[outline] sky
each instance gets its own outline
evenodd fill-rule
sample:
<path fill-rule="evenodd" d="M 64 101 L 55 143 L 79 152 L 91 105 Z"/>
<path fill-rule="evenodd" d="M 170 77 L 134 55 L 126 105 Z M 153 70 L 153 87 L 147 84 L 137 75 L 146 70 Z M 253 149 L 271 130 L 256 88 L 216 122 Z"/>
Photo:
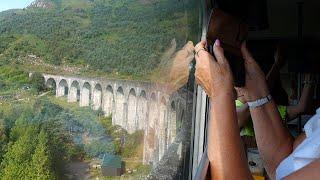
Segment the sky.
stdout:
<path fill-rule="evenodd" d="M 0 0 L 0 12 L 5 10 L 12 9 L 21 9 L 27 7 L 30 3 L 34 1 L 35 0 Z"/>

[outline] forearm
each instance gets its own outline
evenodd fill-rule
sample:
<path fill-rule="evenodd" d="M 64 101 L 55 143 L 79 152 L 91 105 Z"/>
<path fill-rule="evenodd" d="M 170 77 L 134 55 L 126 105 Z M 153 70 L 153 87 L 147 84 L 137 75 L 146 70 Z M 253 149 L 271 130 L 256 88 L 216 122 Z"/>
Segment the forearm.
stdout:
<path fill-rule="evenodd" d="M 311 85 L 307 84 L 304 87 L 302 92 L 301 97 L 298 104 L 294 106 L 288 106 L 287 111 L 288 116 L 288 120 L 291 120 L 295 118 L 299 115 L 306 112 L 307 108 L 310 103 L 313 91 L 313 89 Z"/>
<path fill-rule="evenodd" d="M 237 122 L 234 101 L 230 95 L 224 95 L 220 96 L 214 97 L 211 100 L 211 104 L 208 140 L 208 155 L 211 165 L 210 165 L 213 178 L 211 179 L 252 179 L 245 159 L 245 154 L 243 148 L 241 144 L 239 133 L 239 128 Z"/>
<path fill-rule="evenodd" d="M 271 179 L 275 179 L 275 171 L 280 162 L 285 158 L 292 152 L 293 144 L 293 139 L 292 137 L 282 123 L 279 113 L 273 100 L 263 106 L 251 109 L 250 110 L 255 132 L 258 147 L 261 155 L 265 163 L 265 167 Z"/>
<path fill-rule="evenodd" d="M 300 113 L 304 113 L 306 111 L 307 107 L 310 102 L 312 95 L 313 91 L 311 90 L 313 90 L 312 85 L 308 84 L 305 84 L 303 89 L 299 103 L 299 104 L 301 111 Z"/>

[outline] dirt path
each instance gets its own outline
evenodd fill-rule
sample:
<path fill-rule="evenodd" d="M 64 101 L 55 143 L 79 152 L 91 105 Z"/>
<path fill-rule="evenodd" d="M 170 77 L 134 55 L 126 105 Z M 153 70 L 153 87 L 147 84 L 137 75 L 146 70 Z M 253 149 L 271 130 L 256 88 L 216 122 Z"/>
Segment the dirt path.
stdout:
<path fill-rule="evenodd" d="M 41 97 L 46 95 L 50 92 L 46 92 L 41 94 L 37 97 Z"/>

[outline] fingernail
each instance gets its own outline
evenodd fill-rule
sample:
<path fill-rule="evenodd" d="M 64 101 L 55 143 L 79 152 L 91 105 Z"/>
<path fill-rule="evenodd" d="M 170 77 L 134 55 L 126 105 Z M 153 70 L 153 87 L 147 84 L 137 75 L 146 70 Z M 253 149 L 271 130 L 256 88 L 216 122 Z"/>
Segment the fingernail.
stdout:
<path fill-rule="evenodd" d="M 216 39 L 214 46 L 215 45 L 216 46 L 220 46 L 221 44 L 219 39 Z"/>

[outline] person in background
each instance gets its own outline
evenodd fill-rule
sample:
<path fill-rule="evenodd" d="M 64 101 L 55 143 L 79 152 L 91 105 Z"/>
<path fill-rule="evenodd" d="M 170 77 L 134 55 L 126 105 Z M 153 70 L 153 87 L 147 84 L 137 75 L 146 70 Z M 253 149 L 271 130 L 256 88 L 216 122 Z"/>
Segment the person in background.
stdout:
<path fill-rule="evenodd" d="M 318 153 L 320 149 L 320 108 L 315 116 L 305 125 L 306 132 L 295 139 L 290 134 L 286 127 L 282 123 L 280 115 L 275 103 L 270 94 L 265 75 L 255 61 L 247 49 L 244 42 L 241 48 L 242 54 L 245 60 L 246 76 L 246 86 L 240 89 L 243 94 L 243 98 L 248 104 L 254 127 L 258 148 L 264 162 L 267 173 L 271 179 L 317 179 L 320 175 L 320 153 Z M 214 51 L 215 59 L 211 54 L 206 51 L 205 46 L 206 42 L 201 42 L 195 47 L 196 57 L 196 70 L 195 75 L 196 81 L 205 91 L 210 99 L 210 117 L 208 127 L 208 156 L 210 164 L 211 178 L 215 180 L 226 179 L 253 179 L 248 168 L 243 147 L 241 144 L 240 133 L 238 126 L 234 92 L 232 72 L 225 56 L 219 40 L 215 40 Z"/>

